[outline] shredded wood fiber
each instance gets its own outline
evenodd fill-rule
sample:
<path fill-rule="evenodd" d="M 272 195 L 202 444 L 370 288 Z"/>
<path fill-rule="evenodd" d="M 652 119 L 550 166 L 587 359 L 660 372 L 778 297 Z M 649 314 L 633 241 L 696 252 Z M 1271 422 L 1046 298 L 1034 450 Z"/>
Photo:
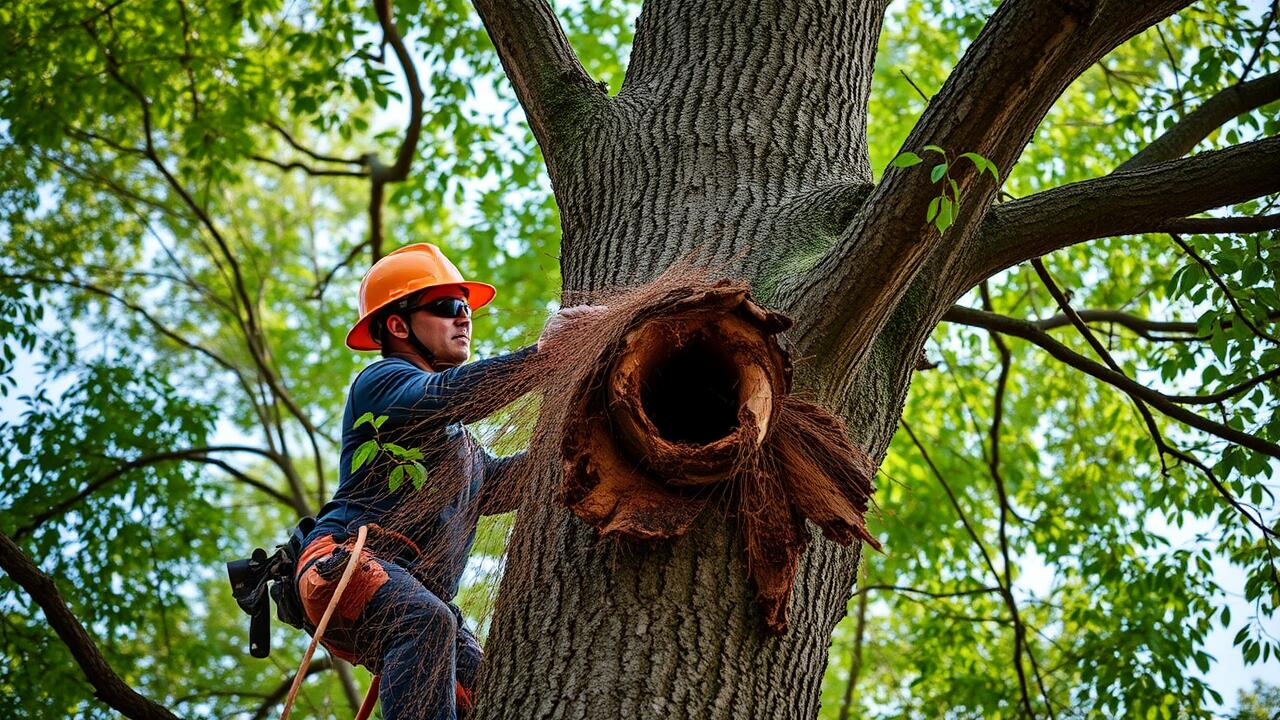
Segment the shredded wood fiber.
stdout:
<path fill-rule="evenodd" d="M 822 407 L 790 395 L 791 360 L 777 340 L 791 320 L 753 303 L 745 283 L 712 280 L 707 273 L 683 265 L 640 287 L 576 299 L 609 306 L 586 322 L 572 324 L 520 368 L 486 379 L 463 408 L 451 409 L 473 418 L 507 409 L 470 429 L 479 442 L 500 446 L 528 438 L 528 453 L 506 466 L 451 522 L 473 523 L 480 514 L 511 511 L 540 494 L 529 492 L 546 468 L 562 469 L 557 500 L 606 538 L 642 543 L 681 537 L 702 512 L 719 512 L 743 538 L 746 569 L 762 609 L 764 627 L 774 634 L 785 634 L 795 573 L 809 539 L 806 517 L 831 540 L 846 545 L 858 540 L 880 547 L 864 526 L 876 463 L 850 443 L 840 420 Z M 386 526 L 393 531 L 435 515 L 461 490 L 463 459 L 436 455 L 437 464 L 422 491 L 399 487 L 405 498 Z M 429 569 L 461 548 L 431 547 L 410 567 L 433 590 Z M 423 678 L 442 670 L 423 657 Z M 535 390 L 538 401 L 511 402 Z"/>

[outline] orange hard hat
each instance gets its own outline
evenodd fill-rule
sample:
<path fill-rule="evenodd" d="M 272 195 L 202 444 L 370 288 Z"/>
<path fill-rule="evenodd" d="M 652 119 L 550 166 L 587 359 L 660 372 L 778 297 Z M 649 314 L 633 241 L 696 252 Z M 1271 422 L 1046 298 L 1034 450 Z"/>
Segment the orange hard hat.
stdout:
<path fill-rule="evenodd" d="M 369 327 L 372 316 L 382 309 L 417 292 L 435 287 L 456 286 L 463 289 L 472 308 L 477 309 L 489 303 L 496 293 L 495 287 L 484 283 L 465 281 L 457 268 L 434 244 L 417 243 L 401 247 L 377 261 L 366 274 L 361 284 L 358 297 L 359 319 L 349 332 L 346 339 L 347 347 L 356 350 L 376 350 L 380 347 L 370 335 Z"/>

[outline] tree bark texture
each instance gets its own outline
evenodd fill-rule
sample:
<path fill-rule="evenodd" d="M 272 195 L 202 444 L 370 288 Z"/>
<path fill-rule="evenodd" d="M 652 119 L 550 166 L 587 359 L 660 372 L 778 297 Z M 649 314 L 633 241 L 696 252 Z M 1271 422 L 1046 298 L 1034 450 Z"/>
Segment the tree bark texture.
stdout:
<path fill-rule="evenodd" d="M 475 1 L 545 155 L 562 222 L 563 304 L 646 281 L 683 259 L 750 282 L 759 300 L 797 320 L 783 340 L 795 360 L 795 390 L 844 416 L 853 443 L 879 462 L 893 436 L 924 341 L 954 300 L 975 283 L 1004 266 L 1079 240 L 1010 237 L 1020 216 L 1012 208 L 983 232 L 997 185 L 976 173 L 960 179 L 966 202 L 945 239 L 925 224 L 925 207 L 936 191 L 923 171 L 891 170 L 873 189 L 866 145 L 867 104 L 885 0 L 648 0 L 640 13 L 628 72 L 619 95 L 610 98 L 591 84 L 544 0 Z M 796 578 L 789 633 L 779 638 L 766 635 L 731 521 L 705 512 L 686 537 L 662 543 L 601 542 L 591 528 L 556 503 L 559 467 L 545 467 L 525 496 L 513 534 L 479 688 L 479 718 L 812 718 L 817 714 L 829 640 L 853 590 L 858 552 L 835 545 L 815 533 Z M 1078 74 L 1119 43 L 1187 4 L 1187 0 L 1011 0 L 1001 5 L 928 107 L 904 149 L 939 143 L 953 154 L 978 151 L 1007 174 L 1052 103 Z M 1168 164 L 1112 181 L 1138 195 L 1145 181 L 1179 169 Z"/>
<path fill-rule="evenodd" d="M 581 293 L 646 281 L 685 256 L 748 280 L 765 296 L 790 260 L 825 248 L 864 194 L 871 178 L 865 141 L 866 108 L 876 43 L 882 20 L 882 2 L 688 2 L 647 2 L 638 23 L 633 57 L 620 95 L 610 100 L 591 97 L 573 129 L 564 131 L 550 171 L 563 222 L 562 270 L 566 305 Z M 559 468 L 546 468 L 519 515 L 487 654 L 479 716 L 487 718 L 677 718 L 814 717 L 832 629 L 844 615 L 858 555 L 816 534 L 797 577 L 789 634 L 769 638 L 746 577 L 741 544 L 723 517 L 709 512 L 680 540 L 654 544 L 598 541 L 594 530 L 554 502 Z M 879 458 L 890 440 L 910 364 L 892 370 L 891 402 L 866 406 L 848 420 L 859 428 L 856 440 Z M 899 358 L 916 357 L 919 342 Z"/>

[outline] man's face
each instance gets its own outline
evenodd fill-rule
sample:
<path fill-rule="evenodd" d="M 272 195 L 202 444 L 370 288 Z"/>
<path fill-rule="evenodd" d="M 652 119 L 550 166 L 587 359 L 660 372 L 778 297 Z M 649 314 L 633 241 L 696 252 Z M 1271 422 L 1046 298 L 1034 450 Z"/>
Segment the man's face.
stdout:
<path fill-rule="evenodd" d="M 416 336 L 434 355 L 433 369 L 440 370 L 464 363 L 469 358 L 472 326 L 470 318 L 463 316 L 454 318 L 440 317 L 424 309 L 407 315 Z M 459 288 L 442 287 L 424 291 L 414 302 L 415 307 L 445 298 L 467 299 Z M 392 319 L 387 327 L 398 337 L 401 332 L 396 332 L 398 321 Z"/>

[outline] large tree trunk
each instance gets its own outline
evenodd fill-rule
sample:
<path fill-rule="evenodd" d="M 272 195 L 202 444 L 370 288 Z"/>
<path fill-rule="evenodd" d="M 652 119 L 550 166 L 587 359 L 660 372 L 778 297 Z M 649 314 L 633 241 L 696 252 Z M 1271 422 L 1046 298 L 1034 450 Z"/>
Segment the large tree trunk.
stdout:
<path fill-rule="evenodd" d="M 641 12 L 626 80 L 616 99 L 604 95 L 582 68 L 545 0 L 474 0 L 544 154 L 563 221 L 562 264 L 566 305 L 593 291 L 644 282 L 693 252 L 698 263 L 750 282 L 760 300 L 797 320 L 786 338 L 796 362 L 796 390 L 844 415 L 852 441 L 874 459 L 881 459 L 898 421 L 924 339 L 955 300 L 977 282 L 1009 265 L 1097 235 L 1135 197 L 1150 218 L 1180 217 L 1268 191 L 1278 181 L 1253 175 L 1228 150 L 1199 165 L 1237 168 L 1218 195 L 1167 193 L 1159 203 L 1147 195 L 1152 187 L 1178 187 L 1179 162 L 1106 180 L 1109 191 L 1092 207 L 1095 223 L 1040 240 L 1021 231 L 1055 223 L 1036 195 L 991 212 L 998 184 L 989 173 L 956 170 L 964 200 L 950 229 L 935 232 L 925 221 L 926 207 L 940 192 L 921 168 L 892 169 L 872 188 L 866 143 L 867 101 L 885 0 L 719 0 L 715 2 L 648 0 Z M 521 508 L 493 623 L 481 688 L 480 717 L 663 718 L 814 717 L 831 631 L 844 613 L 854 580 L 857 555 L 814 535 L 798 573 L 786 636 L 768 637 L 746 576 L 738 533 L 714 514 L 705 514 L 686 537 L 663 544 L 602 543 L 588 526 L 556 503 L 559 468 L 546 467 Z M 1009 0 L 1001 4 L 927 107 L 903 149 L 940 145 L 951 155 L 979 152 L 1005 177 L 1053 102 L 1076 76 L 1123 41 L 1188 4 L 1190 0 Z M 1240 157 L 1280 150 L 1262 140 Z"/>
<path fill-rule="evenodd" d="M 648 2 L 641 17 L 626 82 L 615 102 L 600 102 L 564 134 L 549 162 L 564 229 L 562 265 L 567 300 L 576 293 L 647 280 L 691 251 L 720 271 L 748 279 L 766 297 L 790 260 L 823 247 L 871 181 L 865 142 L 866 103 L 881 14 L 880 3 Z M 554 502 L 559 469 L 547 468 L 534 496 L 520 511 L 490 641 L 481 717 L 679 718 L 812 717 L 816 712 L 831 631 L 844 614 L 858 556 L 817 536 L 803 562 L 791 607 L 791 628 L 783 638 L 768 637 L 746 576 L 738 534 L 714 513 L 706 513 L 687 537 L 663 544 L 602 543 L 591 528 Z M 886 376 L 893 385 L 871 391 L 890 401 L 859 405 L 847 417 L 861 446 L 878 457 L 889 441 L 906 385 L 905 359 L 918 353 L 905 347 Z M 823 397 L 845 394 L 832 388 L 801 387 Z"/>

